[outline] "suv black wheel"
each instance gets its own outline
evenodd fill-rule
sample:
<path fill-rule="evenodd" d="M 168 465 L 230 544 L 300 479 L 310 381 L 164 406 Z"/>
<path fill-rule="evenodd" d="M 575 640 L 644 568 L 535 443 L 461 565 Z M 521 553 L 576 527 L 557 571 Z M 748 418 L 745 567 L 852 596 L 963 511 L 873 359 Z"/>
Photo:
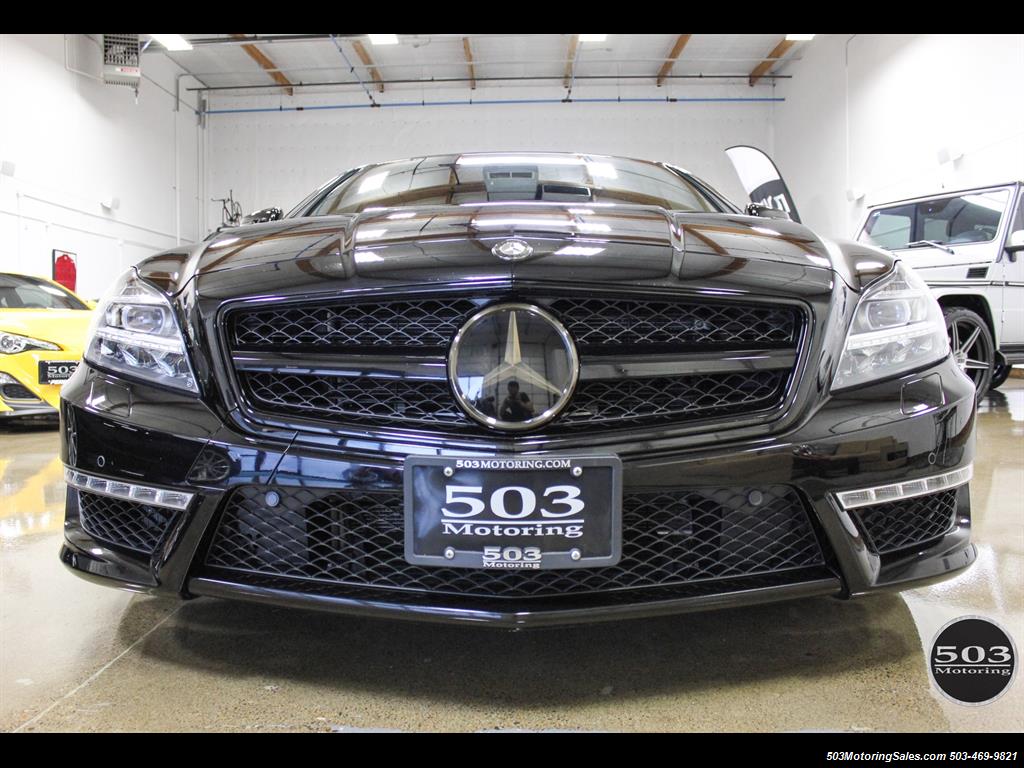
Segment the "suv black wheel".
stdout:
<path fill-rule="evenodd" d="M 993 339 L 986 323 L 978 314 L 965 308 L 956 307 L 944 310 L 944 314 L 952 352 L 956 362 L 974 383 L 979 397 L 988 391 L 992 379 L 995 362 L 995 352 Z"/>

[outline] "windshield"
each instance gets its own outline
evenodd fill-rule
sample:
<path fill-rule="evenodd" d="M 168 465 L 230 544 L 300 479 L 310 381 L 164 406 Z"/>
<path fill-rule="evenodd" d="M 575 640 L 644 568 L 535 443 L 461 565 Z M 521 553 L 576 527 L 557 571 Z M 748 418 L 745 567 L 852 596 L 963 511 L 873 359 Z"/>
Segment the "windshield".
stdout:
<path fill-rule="evenodd" d="M 951 245 L 988 242 L 996 238 L 1002 215 L 1009 198 L 1009 189 L 966 194 L 883 208 L 872 211 L 858 239 L 863 242 L 891 250 L 907 247 L 909 243 L 926 240 Z"/>
<path fill-rule="evenodd" d="M 0 274 L 0 309 L 58 309 L 87 310 L 88 306 L 67 291 L 47 281 L 20 275 Z"/>
<path fill-rule="evenodd" d="M 664 166 L 654 163 L 602 156 L 562 154 L 526 154 L 510 153 L 436 156 L 368 166 L 344 178 L 306 215 L 314 216 L 361 212 L 373 208 L 469 204 L 504 201 L 542 201 L 586 204 L 595 203 L 621 203 L 659 206 L 667 209 L 702 212 L 723 210 L 708 194 Z"/>

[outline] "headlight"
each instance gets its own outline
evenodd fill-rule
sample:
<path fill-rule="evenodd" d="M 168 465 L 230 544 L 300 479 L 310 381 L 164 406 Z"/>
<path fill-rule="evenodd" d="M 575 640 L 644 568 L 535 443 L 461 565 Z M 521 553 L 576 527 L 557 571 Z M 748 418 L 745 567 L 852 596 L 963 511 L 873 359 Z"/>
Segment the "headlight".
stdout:
<path fill-rule="evenodd" d="M 34 339 L 28 336 L 19 336 L 16 334 L 10 334 L 5 331 L 0 331 L 0 354 L 16 354 L 19 352 L 23 352 L 27 349 L 60 349 L 57 345 L 41 339 Z"/>
<path fill-rule="evenodd" d="M 60 349 L 59 346 L 49 342 L 19 335 L 7 332 L 0 331 L 0 354 L 16 354 L 24 351 L 33 349 L 50 350 L 55 351 Z"/>
<path fill-rule="evenodd" d="M 184 339 L 170 303 L 164 294 L 142 281 L 132 267 L 102 299 L 93 319 L 84 357 L 90 363 L 158 384 L 197 393 L 198 389 L 185 347 Z"/>
<path fill-rule="evenodd" d="M 891 273 L 870 286 L 860 298 L 831 389 L 836 390 L 860 385 L 906 372 L 940 360 L 949 354 L 948 338 L 941 308 L 922 279 L 908 267 L 898 262 Z"/>

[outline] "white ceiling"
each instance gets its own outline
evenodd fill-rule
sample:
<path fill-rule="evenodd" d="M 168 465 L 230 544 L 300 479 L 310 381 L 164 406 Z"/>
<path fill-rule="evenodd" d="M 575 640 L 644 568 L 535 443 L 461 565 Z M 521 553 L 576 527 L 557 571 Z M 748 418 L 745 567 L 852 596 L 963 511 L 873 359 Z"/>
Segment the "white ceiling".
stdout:
<path fill-rule="evenodd" d="M 365 35 L 301 40 L 271 40 L 275 35 L 250 35 L 259 49 L 291 83 L 347 83 L 341 87 L 359 87 L 358 79 L 370 83 L 371 75 L 354 50 L 353 41 L 360 40 L 384 81 L 415 80 L 418 88 L 431 78 L 467 78 L 468 70 L 463 50 L 463 37 L 469 38 L 477 78 L 553 78 L 546 83 L 561 86 L 567 63 L 572 35 L 399 35 L 399 45 L 373 45 Z M 596 75 L 615 78 L 604 82 L 650 86 L 679 36 L 674 34 L 609 34 L 604 42 L 579 42 L 574 71 L 579 84 Z M 229 35 L 184 35 L 196 42 L 192 51 L 166 52 L 159 43 L 152 42 L 145 55 L 166 55 L 211 89 L 231 88 L 237 94 L 247 86 L 274 86 L 271 76 Z M 670 75 L 733 75 L 741 83 L 786 35 L 710 35 L 693 34 Z M 796 43 L 771 70 L 778 75 L 790 61 L 800 58 L 802 43 Z M 518 82 L 513 80 L 478 81 L 478 85 L 501 86 Z M 275 93 L 274 87 L 245 89 L 252 93 Z M 396 83 L 385 85 L 386 90 L 410 86 Z M 695 81 L 678 79 L 670 82 L 683 83 Z M 771 84 L 769 78 L 758 84 Z"/>

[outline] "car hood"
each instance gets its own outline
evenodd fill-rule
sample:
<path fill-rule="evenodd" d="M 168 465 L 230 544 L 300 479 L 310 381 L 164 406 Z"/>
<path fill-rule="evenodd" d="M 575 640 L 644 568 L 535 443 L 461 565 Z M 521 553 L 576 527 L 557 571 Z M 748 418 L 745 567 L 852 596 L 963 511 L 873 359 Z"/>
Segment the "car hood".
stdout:
<path fill-rule="evenodd" d="M 831 285 L 837 249 L 800 224 L 738 215 L 673 213 L 654 207 L 535 204 L 518 203 L 390 209 L 346 216 L 294 219 L 223 231 L 188 254 L 186 264 L 169 263 L 159 257 L 148 264 L 145 274 L 173 291 L 197 274 L 202 295 L 226 297 L 286 291 L 298 284 L 330 282 L 323 289 L 364 288 L 446 282 L 530 281 L 631 284 L 700 281 L 708 288 L 742 289 L 774 282 L 774 288 L 796 295 Z M 504 260 L 491 249 L 512 237 L 527 241 L 533 252 L 523 260 Z"/>
<path fill-rule="evenodd" d="M 84 347 L 85 339 L 93 314 L 93 310 L 31 309 L 0 309 L 0 330 L 57 344 L 65 350 L 81 353 Z"/>

